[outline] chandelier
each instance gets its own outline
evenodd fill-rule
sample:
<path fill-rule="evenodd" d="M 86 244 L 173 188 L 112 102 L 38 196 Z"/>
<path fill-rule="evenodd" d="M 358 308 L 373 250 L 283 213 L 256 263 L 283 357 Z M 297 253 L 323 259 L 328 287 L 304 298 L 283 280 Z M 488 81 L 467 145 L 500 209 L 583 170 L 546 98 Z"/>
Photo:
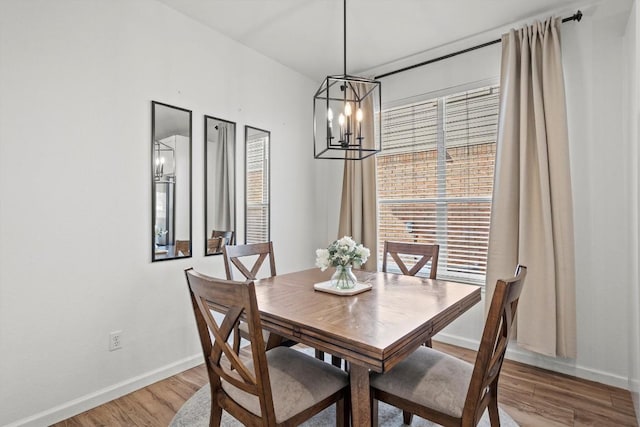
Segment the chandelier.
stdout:
<path fill-rule="evenodd" d="M 168 182 L 170 183 L 175 182 L 175 150 L 172 146 L 160 141 L 154 141 L 154 181 L 159 182 Z M 164 168 L 166 164 L 167 168 Z"/>
<path fill-rule="evenodd" d="M 380 152 L 381 138 L 381 83 L 374 79 L 347 75 L 346 46 L 346 0 L 343 0 L 344 8 L 343 67 L 343 74 L 327 76 L 314 96 L 314 158 L 319 159 L 331 159 L 360 160 Z"/>

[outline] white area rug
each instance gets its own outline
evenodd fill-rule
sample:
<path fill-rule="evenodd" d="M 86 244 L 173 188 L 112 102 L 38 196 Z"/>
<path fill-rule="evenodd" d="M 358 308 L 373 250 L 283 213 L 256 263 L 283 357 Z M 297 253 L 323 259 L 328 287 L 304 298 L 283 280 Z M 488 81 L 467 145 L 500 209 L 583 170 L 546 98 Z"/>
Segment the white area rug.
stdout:
<path fill-rule="evenodd" d="M 210 411 L 210 389 L 208 383 L 192 396 L 182 407 L 171 422 L 169 427 L 208 427 Z M 379 406 L 379 426 L 384 427 L 390 427 L 403 426 L 402 411 L 380 401 Z M 306 427 L 325 427 L 335 425 L 335 404 L 328 408 L 303 424 Z M 242 427 L 241 423 L 227 413 L 223 411 L 221 425 L 227 427 Z M 500 422 L 502 427 L 516 427 L 519 425 L 505 412 L 500 408 Z M 436 425 L 415 415 L 411 427 L 432 427 Z M 486 411 L 478 425 L 478 427 L 490 427 L 488 413 Z"/>
<path fill-rule="evenodd" d="M 169 427 L 208 427 L 210 412 L 210 389 L 208 384 L 199 390 L 182 406 L 173 419 Z M 405 425 L 403 422 L 402 411 L 383 402 L 379 402 L 379 427 L 396 427 Z M 335 425 L 335 405 L 332 406 L 323 411 L 301 425 L 305 427 L 325 427 Z M 220 426 L 229 427 L 240 427 L 243 425 L 224 410 Z M 499 408 L 500 422 L 501 427 L 518 427 L 518 425 L 506 412 Z M 414 415 L 411 427 L 436 427 L 437 425 Z M 480 427 L 490 427 L 488 412 L 485 412 L 478 425 Z M 313 356 L 314 352 L 312 348 L 296 346 L 292 348 Z M 330 355 L 325 355 L 328 362 Z"/>

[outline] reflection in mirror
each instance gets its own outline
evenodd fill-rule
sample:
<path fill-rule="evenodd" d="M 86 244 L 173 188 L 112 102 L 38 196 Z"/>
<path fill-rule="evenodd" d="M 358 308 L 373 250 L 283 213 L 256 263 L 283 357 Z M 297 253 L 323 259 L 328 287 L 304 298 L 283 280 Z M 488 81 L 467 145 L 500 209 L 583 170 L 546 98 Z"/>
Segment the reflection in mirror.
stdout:
<path fill-rule="evenodd" d="M 269 159 L 270 147 L 270 131 L 254 128 L 250 126 L 245 126 L 245 239 L 246 243 L 266 242 L 270 240 L 270 163 Z"/>
<path fill-rule="evenodd" d="M 158 261 L 191 256 L 191 111 L 161 103 L 152 101 L 152 234 L 152 261 Z"/>
<path fill-rule="evenodd" d="M 230 244 L 235 244 L 235 153 L 236 127 L 235 123 L 209 116 L 205 116 L 205 242 L 205 255 L 221 254 L 223 246 Z"/>

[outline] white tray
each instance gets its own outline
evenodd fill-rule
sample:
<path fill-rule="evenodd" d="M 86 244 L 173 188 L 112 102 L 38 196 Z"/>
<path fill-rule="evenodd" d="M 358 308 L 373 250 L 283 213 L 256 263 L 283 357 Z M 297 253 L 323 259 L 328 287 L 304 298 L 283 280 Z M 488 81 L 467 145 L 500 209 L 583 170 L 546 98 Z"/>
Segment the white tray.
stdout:
<path fill-rule="evenodd" d="M 318 291 L 341 295 L 345 296 L 354 295 L 370 290 L 373 286 L 369 283 L 362 283 L 358 282 L 354 288 L 348 289 L 339 289 L 332 286 L 330 281 L 327 281 L 314 284 L 314 289 Z"/>

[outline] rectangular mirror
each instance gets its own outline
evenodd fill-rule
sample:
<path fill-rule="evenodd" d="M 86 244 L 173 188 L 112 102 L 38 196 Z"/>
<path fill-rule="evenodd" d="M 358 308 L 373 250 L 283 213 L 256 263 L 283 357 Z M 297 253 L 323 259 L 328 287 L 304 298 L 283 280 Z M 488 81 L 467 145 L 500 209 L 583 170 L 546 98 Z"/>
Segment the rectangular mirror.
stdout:
<path fill-rule="evenodd" d="M 191 224 L 191 173 L 192 111 L 181 108 L 152 101 L 152 142 L 151 146 L 152 156 L 152 261 L 160 261 L 191 256 L 192 229 Z"/>
<path fill-rule="evenodd" d="M 249 126 L 245 126 L 245 243 L 254 243 L 270 241 L 270 132 Z"/>
<path fill-rule="evenodd" d="M 205 116 L 205 227 L 205 255 L 212 255 L 221 254 L 223 246 L 230 244 L 235 244 L 236 220 L 235 173 L 236 123 L 209 116 Z"/>

